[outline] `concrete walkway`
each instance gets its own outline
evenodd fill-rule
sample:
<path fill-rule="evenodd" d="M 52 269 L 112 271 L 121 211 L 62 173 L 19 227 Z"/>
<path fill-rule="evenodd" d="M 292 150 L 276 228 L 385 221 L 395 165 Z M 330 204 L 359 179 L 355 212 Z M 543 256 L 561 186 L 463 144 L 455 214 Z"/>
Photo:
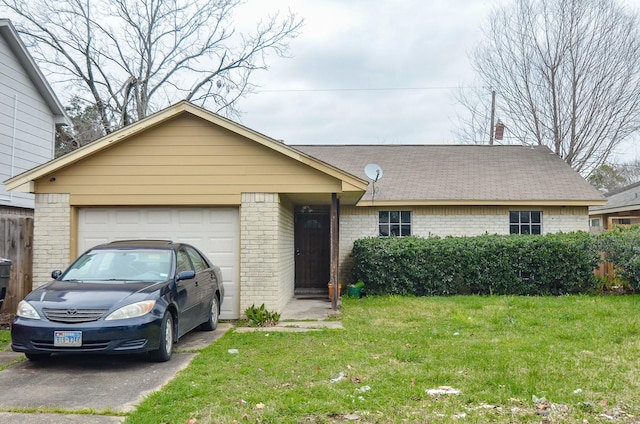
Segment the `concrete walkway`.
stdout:
<path fill-rule="evenodd" d="M 239 332 L 259 331 L 268 332 L 280 331 L 278 332 L 298 332 L 319 331 L 323 329 L 343 329 L 341 321 L 330 318 L 339 318 L 341 312 L 332 310 L 331 305 L 331 301 L 326 297 L 297 297 L 290 300 L 281 314 L 280 320 L 276 326 L 272 327 L 237 327 L 234 331 Z"/>

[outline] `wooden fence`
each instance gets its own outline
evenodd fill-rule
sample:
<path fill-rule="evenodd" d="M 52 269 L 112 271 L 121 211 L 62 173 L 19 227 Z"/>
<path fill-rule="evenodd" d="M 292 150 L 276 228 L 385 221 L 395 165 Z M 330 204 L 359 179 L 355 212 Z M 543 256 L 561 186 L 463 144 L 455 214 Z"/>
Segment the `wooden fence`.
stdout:
<path fill-rule="evenodd" d="M 8 286 L 5 299 L 0 312 L 12 312 L 16 310 L 18 302 L 27 294 L 32 290 L 32 268 L 33 218 L 24 216 L 0 216 L 0 257 L 11 260 L 12 262 Z"/>

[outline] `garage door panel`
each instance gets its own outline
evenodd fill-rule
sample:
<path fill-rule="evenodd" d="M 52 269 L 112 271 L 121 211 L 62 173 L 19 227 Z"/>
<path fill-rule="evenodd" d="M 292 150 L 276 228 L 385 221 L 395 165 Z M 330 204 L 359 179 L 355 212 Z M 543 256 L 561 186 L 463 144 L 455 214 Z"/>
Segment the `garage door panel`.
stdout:
<path fill-rule="evenodd" d="M 148 211 L 147 216 L 147 222 L 151 224 L 170 225 L 171 223 L 171 211 L 167 209 L 168 210 L 154 210 Z"/>
<path fill-rule="evenodd" d="M 141 239 L 172 240 L 192 244 L 204 253 L 215 264 L 221 268 L 225 290 L 225 298 L 221 310 L 221 319 L 239 319 L 239 286 L 238 282 L 239 250 L 239 232 L 238 209 L 234 208 L 174 208 L 166 207 L 150 208 L 142 207 L 140 208 L 81 208 L 79 212 L 78 229 L 78 248 L 79 254 L 98 244 L 116 240 Z"/>

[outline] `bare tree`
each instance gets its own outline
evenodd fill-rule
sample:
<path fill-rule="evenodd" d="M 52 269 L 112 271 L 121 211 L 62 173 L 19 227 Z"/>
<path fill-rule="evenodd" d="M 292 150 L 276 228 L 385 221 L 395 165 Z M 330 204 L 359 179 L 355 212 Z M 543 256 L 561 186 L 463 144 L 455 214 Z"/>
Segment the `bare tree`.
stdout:
<path fill-rule="evenodd" d="M 456 102 L 464 106 L 464 114 L 458 114 L 457 118 L 458 120 L 457 126 L 452 131 L 457 140 L 464 143 L 473 144 L 488 144 L 490 139 L 491 105 L 490 94 L 487 96 L 487 90 L 477 87 L 461 88 L 454 94 Z"/>
<path fill-rule="evenodd" d="M 236 101 L 251 91 L 250 77 L 253 71 L 267 68 L 266 56 L 269 52 L 285 57 L 289 40 L 297 35 L 302 23 L 290 12 L 282 18 L 277 14 L 258 24 L 254 34 L 237 34 L 232 25 L 232 13 L 241 0 L 1 0 L 1 4 L 20 17 L 15 26 L 29 44 L 30 50 L 38 62 L 61 80 L 71 83 L 70 88 L 89 105 L 95 105 L 106 133 L 140 119 L 157 110 L 181 99 L 186 99 L 228 116 L 237 115 Z"/>
<path fill-rule="evenodd" d="M 472 62 L 482 85 L 497 90 L 499 100 L 496 108 L 511 135 L 521 140 L 547 146 L 575 169 L 586 176 L 605 162 L 614 149 L 640 127 L 640 38 L 637 16 L 614 0 L 514 0 L 508 5 L 494 10 L 490 17 L 483 42 L 473 53 Z"/>

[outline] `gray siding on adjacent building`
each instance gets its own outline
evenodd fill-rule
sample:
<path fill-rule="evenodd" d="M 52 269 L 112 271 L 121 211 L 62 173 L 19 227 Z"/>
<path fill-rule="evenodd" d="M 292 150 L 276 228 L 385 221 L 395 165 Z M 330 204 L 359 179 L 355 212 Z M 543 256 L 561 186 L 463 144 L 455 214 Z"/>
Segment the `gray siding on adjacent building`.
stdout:
<path fill-rule="evenodd" d="M 14 50 L 5 35 L 0 34 L 0 206 L 6 206 L 34 208 L 34 198 L 32 194 L 6 192 L 3 182 L 8 179 L 52 159 L 54 154 L 55 116 L 29 75 L 24 64 Z"/>

